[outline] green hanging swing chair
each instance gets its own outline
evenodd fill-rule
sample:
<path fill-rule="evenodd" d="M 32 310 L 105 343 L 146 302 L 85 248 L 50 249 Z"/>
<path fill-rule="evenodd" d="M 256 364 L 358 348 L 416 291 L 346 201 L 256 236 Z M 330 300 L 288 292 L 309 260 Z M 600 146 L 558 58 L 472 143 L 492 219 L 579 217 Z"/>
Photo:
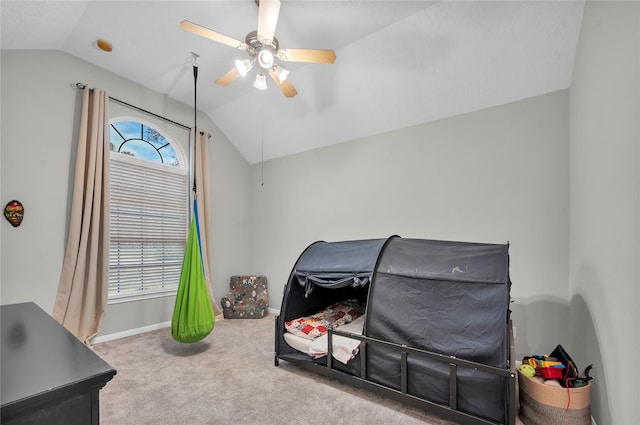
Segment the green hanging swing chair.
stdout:
<path fill-rule="evenodd" d="M 215 316 L 211 299 L 205 276 L 199 234 L 198 218 L 196 204 L 194 199 L 194 214 L 190 226 L 179 285 L 173 314 L 171 330 L 172 336 L 176 341 L 184 343 L 192 343 L 202 340 L 213 330 L 215 323 Z"/>
<path fill-rule="evenodd" d="M 192 343 L 202 340 L 212 331 L 215 323 L 215 316 L 212 302 L 205 276 L 200 237 L 196 198 L 194 197 L 193 206 L 193 215 L 189 230 L 178 290 L 172 320 L 172 336 L 176 341 L 184 343 Z M 194 64 L 193 66 L 194 84 L 194 146 L 196 141 L 197 128 L 197 79 L 198 73 L 197 58 L 200 56 L 192 52 Z M 194 176 L 193 187 L 195 197 L 196 191 L 196 181 Z"/>

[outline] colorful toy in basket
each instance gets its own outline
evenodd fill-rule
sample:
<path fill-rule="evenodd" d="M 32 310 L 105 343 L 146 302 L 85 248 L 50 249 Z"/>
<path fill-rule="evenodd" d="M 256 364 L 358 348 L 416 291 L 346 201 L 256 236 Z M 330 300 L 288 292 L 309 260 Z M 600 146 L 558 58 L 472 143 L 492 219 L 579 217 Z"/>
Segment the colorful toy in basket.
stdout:
<path fill-rule="evenodd" d="M 534 368 L 536 374 L 545 379 L 562 379 L 565 367 L 563 364 L 556 359 L 547 355 L 532 355 L 534 356 L 524 358 L 522 362 Z"/>
<path fill-rule="evenodd" d="M 527 363 L 522 363 L 518 368 L 520 372 L 526 376 L 530 377 L 534 377 L 536 373 L 535 367 L 534 367 Z"/>

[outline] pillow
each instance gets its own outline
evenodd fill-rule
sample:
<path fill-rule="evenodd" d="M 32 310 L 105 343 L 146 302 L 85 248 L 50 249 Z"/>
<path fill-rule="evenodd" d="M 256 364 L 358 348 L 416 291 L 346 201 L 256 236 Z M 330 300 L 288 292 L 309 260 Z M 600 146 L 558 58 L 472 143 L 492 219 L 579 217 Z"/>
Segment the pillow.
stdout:
<path fill-rule="evenodd" d="M 285 329 L 295 335 L 308 339 L 313 340 L 328 332 L 328 327 L 337 327 L 351 322 L 363 314 L 365 309 L 363 305 L 354 300 L 348 300 L 336 303 L 312 315 L 298 318 L 291 321 L 285 322 Z"/>
<path fill-rule="evenodd" d="M 316 315 L 306 317 L 302 317 L 285 323 L 285 327 L 287 331 L 295 335 L 308 339 L 313 340 L 328 332 L 329 322 Z"/>

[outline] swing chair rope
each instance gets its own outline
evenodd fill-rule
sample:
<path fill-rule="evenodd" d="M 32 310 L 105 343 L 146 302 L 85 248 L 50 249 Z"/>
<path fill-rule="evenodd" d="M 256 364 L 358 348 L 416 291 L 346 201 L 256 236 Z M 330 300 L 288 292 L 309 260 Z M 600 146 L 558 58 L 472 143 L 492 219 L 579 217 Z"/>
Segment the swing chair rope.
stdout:
<path fill-rule="evenodd" d="M 192 53 L 194 62 L 193 65 L 194 87 L 194 116 L 193 147 L 193 186 L 192 190 L 194 195 L 194 200 L 197 196 L 196 178 L 197 156 L 197 150 L 196 148 L 197 138 L 197 85 L 198 69 L 197 58 L 200 56 L 193 52 Z"/>

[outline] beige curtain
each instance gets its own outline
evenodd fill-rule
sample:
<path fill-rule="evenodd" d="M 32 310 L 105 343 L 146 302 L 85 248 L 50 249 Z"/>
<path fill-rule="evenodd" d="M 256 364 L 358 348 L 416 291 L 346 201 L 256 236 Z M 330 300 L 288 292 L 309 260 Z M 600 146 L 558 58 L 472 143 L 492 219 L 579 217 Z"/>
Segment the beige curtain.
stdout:
<path fill-rule="evenodd" d="M 108 96 L 106 92 L 101 90 L 85 88 L 82 97 L 82 111 L 76 157 L 74 188 L 70 216 L 68 240 L 57 294 L 52 316 L 78 338 L 88 345 L 90 339 L 100 331 L 107 305 L 110 195 L 109 170 L 109 127 Z"/>
<path fill-rule="evenodd" d="M 210 178 L 209 169 L 208 136 L 204 133 L 197 131 L 195 140 L 192 133 L 192 138 L 195 142 L 194 151 L 195 155 L 194 160 L 194 172 L 196 183 L 196 192 L 198 220 L 200 235 L 200 240 L 206 281 L 210 293 L 216 320 L 223 320 L 222 310 L 218 305 L 214 296 L 210 268 L 210 258 L 209 254 L 211 237 L 210 233 L 211 229 L 211 220 L 210 216 L 211 212 L 210 201 Z"/>

